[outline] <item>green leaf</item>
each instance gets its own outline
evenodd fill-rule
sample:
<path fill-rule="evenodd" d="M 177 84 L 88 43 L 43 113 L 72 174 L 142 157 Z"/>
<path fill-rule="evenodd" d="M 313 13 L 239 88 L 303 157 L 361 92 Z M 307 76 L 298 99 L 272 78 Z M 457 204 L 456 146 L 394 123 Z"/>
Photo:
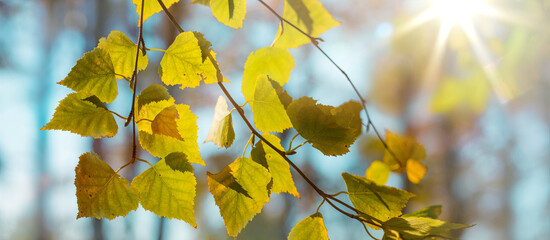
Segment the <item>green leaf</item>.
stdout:
<path fill-rule="evenodd" d="M 217 69 L 213 62 L 209 59 L 206 59 L 203 63 L 203 54 L 198 41 L 193 32 L 185 32 L 178 35 L 172 44 L 166 51 L 160 63 L 162 70 L 161 80 L 168 85 L 182 84 L 181 88 L 189 87 L 193 88 L 200 85 L 200 81 L 204 79 L 205 83 L 212 83 L 217 82 Z M 215 53 L 211 52 L 214 60 Z"/>
<path fill-rule="evenodd" d="M 122 75 L 129 78 L 132 76 L 135 65 L 137 45 L 132 42 L 125 34 L 119 31 L 112 31 L 107 38 L 102 37 L 99 41 L 98 47 L 108 52 L 111 58 L 114 68 L 114 72 Z M 140 51 L 138 65 L 138 71 L 143 70 L 147 67 L 148 63 L 148 57 Z"/>
<path fill-rule="evenodd" d="M 175 138 L 179 140 L 184 141 L 184 140 L 179 133 L 177 127 L 177 121 L 179 117 L 175 105 L 167 107 L 157 114 L 154 119 L 151 123 L 151 127 L 153 134 L 158 134 L 167 136 Z"/>
<path fill-rule="evenodd" d="M 384 185 L 387 181 L 389 177 L 390 171 L 389 167 L 384 163 L 380 161 L 373 161 L 371 165 L 366 171 L 366 178 L 374 182 L 379 185 Z"/>
<path fill-rule="evenodd" d="M 195 170 L 194 169 L 187 159 L 187 155 L 185 153 L 181 152 L 174 152 L 169 154 L 165 157 L 166 164 L 172 169 L 183 173 L 188 172 L 192 172 Z"/>
<path fill-rule="evenodd" d="M 169 93 L 166 87 L 163 86 L 159 84 L 152 84 L 147 87 L 147 88 L 143 90 L 139 96 L 137 98 L 137 111 L 139 112 L 142 106 L 152 102 L 158 102 L 164 100 L 168 100 L 173 99 L 171 95 Z"/>
<path fill-rule="evenodd" d="M 281 87 L 288 82 L 291 72 L 294 67 L 294 60 L 291 54 L 285 49 L 270 47 L 265 47 L 251 53 L 247 59 L 244 68 L 242 84 L 242 91 L 245 98 L 249 102 L 253 100 L 255 95 L 256 84 L 259 76 L 266 75 L 272 80 L 278 83 Z"/>
<path fill-rule="evenodd" d="M 245 17 L 246 11 L 246 0 L 210 0 L 210 5 L 213 14 L 219 21 L 228 26 L 237 29 L 242 27 L 242 24 Z"/>
<path fill-rule="evenodd" d="M 110 103 L 114 101 L 118 94 L 116 79 L 113 64 L 109 55 L 106 51 L 100 48 L 97 48 L 89 52 L 85 53 L 83 57 L 77 61 L 76 65 L 72 68 L 67 77 L 58 83 L 59 84 L 66 86 L 86 97 L 94 95 L 98 97 L 103 102 Z"/>
<path fill-rule="evenodd" d="M 216 144 L 220 148 L 222 147 L 229 148 L 233 142 L 235 135 L 233 127 L 232 118 L 230 111 L 228 110 L 228 106 L 225 97 L 219 95 L 215 108 L 214 117 L 207 137 L 205 143 L 210 141 Z"/>
<path fill-rule="evenodd" d="M 299 222 L 292 229 L 288 236 L 288 240 L 328 240 L 328 233 L 324 224 L 322 214 L 318 212 L 313 214 Z"/>
<path fill-rule="evenodd" d="M 361 104 L 352 101 L 344 103 L 337 108 L 316 103 L 317 101 L 307 97 L 302 97 L 292 102 L 287 108 L 287 112 L 293 125 L 299 134 L 324 154 L 335 156 L 344 154 L 348 152 L 350 147 L 361 133 L 361 125 L 360 112 L 362 109 Z"/>
<path fill-rule="evenodd" d="M 396 217 L 387 221 L 382 224 L 385 229 L 394 231 L 385 231 L 384 239 L 400 239 L 415 240 L 426 239 L 430 237 L 445 237 L 453 230 L 461 229 L 471 227 L 470 225 L 451 223 L 435 219 L 419 217 Z M 396 230 L 399 234 L 398 237 L 395 233 Z"/>
<path fill-rule="evenodd" d="M 299 198 L 300 196 L 295 186 L 288 164 L 285 159 L 274 150 L 262 141 L 259 141 L 256 145 L 251 154 L 251 158 L 256 162 L 267 168 L 272 176 L 273 182 L 271 190 L 272 193 L 279 193 L 286 192 Z M 264 133 L 262 136 L 280 150 L 285 151 L 281 145 L 280 140 L 277 136 L 268 133 Z"/>
<path fill-rule="evenodd" d="M 276 90 L 273 86 L 270 79 L 268 79 L 267 75 L 262 75 L 258 77 L 254 97 L 249 103 L 252 109 L 255 124 L 258 129 L 263 132 L 281 132 L 286 129 L 291 128 L 292 124 L 287 114 L 286 110 L 279 97 Z"/>
<path fill-rule="evenodd" d="M 77 93 L 72 93 L 62 100 L 60 102 L 51 120 L 40 130 L 60 130 L 69 131 L 83 136 L 87 136 L 96 138 L 111 137 L 117 135 L 118 127 L 112 113 L 107 110 L 104 106 L 99 106 L 97 101 L 82 99 L 82 95 Z M 94 99 L 90 97 L 86 99 Z"/>
<path fill-rule="evenodd" d="M 75 170 L 76 174 L 75 182 L 78 207 L 79 210 L 77 218 L 85 217 L 102 218 L 112 219 L 118 216 L 124 216 L 132 210 L 136 210 L 138 206 L 138 193 L 136 188 L 129 186 L 129 182 L 118 174 L 94 152 L 89 152 L 81 155 L 79 162 Z"/>
<path fill-rule="evenodd" d="M 216 205 L 219 207 L 221 215 L 223 219 L 229 235 L 235 237 L 255 215 L 260 212 L 265 203 L 269 201 L 269 197 L 267 189 L 268 184 L 271 180 L 271 176 L 265 168 L 248 158 L 239 158 L 229 165 L 218 174 L 209 174 L 208 180 L 209 190 L 214 197 Z M 227 186 L 227 182 L 231 182 L 231 180 L 226 180 L 229 176 L 233 176 L 237 182 L 247 194 L 237 191 L 232 188 Z M 218 175 L 224 175 L 221 179 L 217 178 Z M 226 182 L 225 184 L 219 182 Z"/>
<path fill-rule="evenodd" d="M 406 169 L 407 162 L 410 158 L 420 162 L 425 159 L 426 155 L 425 148 L 414 139 L 409 137 L 397 135 L 389 131 L 386 131 L 386 141 L 388 148 L 395 154 L 395 158 L 388 150 L 385 150 L 384 158 L 384 162 L 388 165 L 393 172 L 399 173 L 403 173 Z"/>
<path fill-rule="evenodd" d="M 346 184 L 349 197 L 354 206 L 360 211 L 381 221 L 385 221 L 389 219 L 400 215 L 403 208 L 409 200 L 409 199 L 415 195 L 406 191 L 391 187 L 377 185 L 372 181 L 362 177 L 348 174 L 342 172 L 342 176 Z"/>
<path fill-rule="evenodd" d="M 149 103 L 143 106 L 136 117 L 137 125 L 139 131 L 138 135 L 141 146 L 148 151 L 154 156 L 163 158 L 173 152 L 182 152 L 186 154 L 189 162 L 204 165 L 204 162 L 200 155 L 197 140 L 197 134 L 198 128 L 196 122 L 197 122 L 197 118 L 190 110 L 188 105 L 178 104 L 174 105 L 173 98 L 169 100 L 164 100 Z M 151 119 L 154 119 L 161 111 L 170 106 L 175 106 L 179 117 L 176 121 L 177 127 L 177 131 L 183 139 L 183 141 L 176 138 L 160 134 L 155 134 L 152 128 L 152 124 Z"/>
<path fill-rule="evenodd" d="M 321 3 L 316 0 L 285 0 L 284 4 L 282 17 L 312 37 L 317 37 L 329 29 L 338 26 L 340 23 L 333 18 L 327 10 L 323 7 Z M 286 23 L 282 23 L 279 27 L 275 41 L 273 45 L 276 47 L 285 48 L 296 48 L 304 44 L 311 42 L 311 40 L 294 28 Z"/>
<path fill-rule="evenodd" d="M 154 14 L 163 10 L 157 0 L 148 0 L 144 2 L 145 4 L 143 15 L 143 22 L 145 22 L 148 18 Z M 141 4 L 142 0 L 132 0 L 133 4 L 136 5 L 136 11 L 139 17 L 141 17 Z M 169 8 L 175 3 L 179 2 L 179 0 L 163 0 L 164 5 L 168 8 Z M 138 27 L 139 25 L 139 18 L 138 19 Z"/>
<path fill-rule="evenodd" d="M 400 217 L 425 217 L 429 218 L 436 219 L 440 216 L 442 206 L 440 205 L 433 205 L 435 206 L 430 206 L 422 209 L 410 214 L 405 214 Z"/>
<path fill-rule="evenodd" d="M 188 171 L 184 172 L 176 171 L 170 168 L 163 159 L 133 179 L 132 186 L 136 187 L 139 191 L 139 195 L 142 207 L 146 210 L 148 210 L 159 216 L 166 217 L 170 219 L 174 218 L 188 222 L 191 226 L 196 227 L 194 212 L 194 201 L 196 193 L 196 181 L 193 173 Z"/>

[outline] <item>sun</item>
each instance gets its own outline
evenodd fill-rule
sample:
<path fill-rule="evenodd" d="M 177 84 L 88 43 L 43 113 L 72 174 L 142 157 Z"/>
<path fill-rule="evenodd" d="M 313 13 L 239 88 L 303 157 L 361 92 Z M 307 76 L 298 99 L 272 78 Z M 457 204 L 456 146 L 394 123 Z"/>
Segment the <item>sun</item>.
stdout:
<path fill-rule="evenodd" d="M 441 20 L 441 21 L 451 25 L 459 25 L 464 23 L 470 20 L 474 15 L 486 13 L 490 9 L 480 0 L 433 0 L 432 10 Z"/>

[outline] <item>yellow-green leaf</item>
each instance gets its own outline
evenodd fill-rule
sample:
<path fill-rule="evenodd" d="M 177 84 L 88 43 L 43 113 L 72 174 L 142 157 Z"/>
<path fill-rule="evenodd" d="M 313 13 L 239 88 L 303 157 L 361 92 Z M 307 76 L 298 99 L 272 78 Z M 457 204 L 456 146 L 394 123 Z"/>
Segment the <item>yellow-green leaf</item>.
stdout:
<path fill-rule="evenodd" d="M 269 172 L 262 166 L 248 158 L 239 158 L 229 165 L 218 174 L 209 174 L 208 180 L 209 190 L 214 197 L 215 203 L 219 207 L 221 216 L 224 220 L 227 231 L 230 236 L 236 237 L 238 234 L 255 215 L 259 213 L 264 205 L 269 199 L 267 187 L 271 179 Z M 247 194 L 244 193 L 228 186 L 231 176 L 235 178 L 235 180 Z M 223 178 L 218 178 L 213 175 L 223 175 Z"/>
<path fill-rule="evenodd" d="M 283 10 L 283 18 L 296 26 L 306 33 L 313 37 L 317 37 L 329 29 L 338 26 L 340 23 L 333 18 L 327 10 L 323 7 L 321 3 L 316 0 L 285 0 Z M 283 25 L 279 27 L 274 44 L 274 46 L 284 48 L 296 48 L 302 45 L 310 42 L 310 39 L 286 23 L 282 23 Z"/>
<path fill-rule="evenodd" d="M 349 152 L 349 148 L 361 133 L 361 125 L 360 112 L 362 109 L 361 104 L 351 101 L 343 104 L 337 108 L 318 104 L 316 100 L 308 97 L 304 97 L 295 100 L 288 106 L 287 111 L 293 126 L 300 134 L 304 138 L 324 154 L 336 156 Z"/>
<path fill-rule="evenodd" d="M 135 109 L 139 112 L 142 106 L 152 102 L 158 102 L 164 100 L 173 100 L 172 96 L 169 93 L 167 89 L 163 86 L 159 84 L 151 84 L 145 89 L 144 89 L 138 97 L 136 101 L 137 101 L 137 109 Z M 157 113 L 155 115 L 159 113 L 157 111 Z"/>
<path fill-rule="evenodd" d="M 254 97 L 249 103 L 253 111 L 255 125 L 261 132 L 281 132 L 286 129 L 291 128 L 292 124 L 287 114 L 286 110 L 279 97 L 279 95 L 267 75 L 260 75 L 257 80 Z"/>
<path fill-rule="evenodd" d="M 144 1 L 145 6 L 143 12 L 143 22 L 145 22 L 148 18 L 154 14 L 163 10 L 157 0 L 148 0 Z M 132 0 L 132 1 L 136 7 L 136 11 L 138 15 L 138 17 L 141 17 L 141 4 L 142 0 Z M 179 1 L 180 0 L 163 0 L 164 5 L 168 8 Z M 139 25 L 139 19 L 138 21 L 138 27 Z"/>
<path fill-rule="evenodd" d="M 196 122 L 197 122 L 197 118 L 190 110 L 188 105 L 178 104 L 174 105 L 173 98 L 169 100 L 163 100 L 156 102 L 151 102 L 143 106 L 139 112 L 136 119 L 139 123 L 137 125 L 139 131 L 138 135 L 141 146 L 148 151 L 154 156 L 162 158 L 173 152 L 182 152 L 186 154 L 189 162 L 196 163 L 204 165 L 204 162 L 200 155 L 197 140 L 198 136 L 197 135 L 198 128 Z M 160 134 L 155 134 L 152 128 L 151 119 L 154 119 L 161 111 L 170 106 L 175 106 L 179 117 L 176 121 L 178 134 L 183 138 L 183 141 L 176 138 Z"/>
<path fill-rule="evenodd" d="M 196 181 L 193 173 L 188 171 L 182 172 L 171 169 L 166 163 L 163 159 L 133 179 L 132 183 L 139 191 L 140 202 L 143 208 L 152 212 L 159 216 L 166 217 L 170 219 L 174 218 L 188 222 L 191 226 L 196 227 L 194 212 L 194 203 L 196 192 Z"/>
<path fill-rule="evenodd" d="M 72 93 L 62 100 L 60 102 L 51 120 L 40 130 L 60 130 L 69 131 L 83 136 L 87 136 L 96 138 L 111 137 L 117 135 L 118 127 L 112 113 L 108 111 L 104 105 L 94 96 L 90 97 L 86 99 L 82 99 L 82 95 L 77 93 Z M 103 105 L 98 106 L 99 103 Z"/>
<path fill-rule="evenodd" d="M 249 102 L 254 99 L 256 84 L 259 76 L 266 75 L 272 80 L 278 83 L 281 87 L 288 82 L 291 72 L 294 67 L 294 60 L 291 54 L 285 49 L 270 47 L 265 47 L 251 53 L 247 59 L 244 68 L 242 84 L 242 91 L 245 98 Z"/>
<path fill-rule="evenodd" d="M 427 168 L 423 164 L 418 161 L 414 159 L 408 159 L 407 161 L 406 168 L 407 176 L 409 180 L 413 183 L 418 184 L 424 177 L 427 171 Z"/>
<path fill-rule="evenodd" d="M 446 114 L 461 108 L 465 108 L 471 110 L 476 113 L 482 113 L 486 108 L 489 96 L 491 91 L 487 82 L 482 73 L 481 74 L 477 73 L 472 78 L 466 79 L 460 79 L 449 77 L 444 78 L 441 82 L 439 88 L 435 93 L 431 101 L 430 107 L 432 112 Z"/>
<path fill-rule="evenodd" d="M 166 51 L 162 59 L 160 64 L 162 71 L 161 80 L 168 85 L 182 84 L 181 88 L 189 87 L 193 88 L 199 85 L 201 80 L 203 80 L 207 83 L 212 83 L 217 82 L 217 71 L 216 67 L 209 57 L 203 63 L 202 56 L 203 54 L 198 40 L 193 32 L 185 32 L 178 35 L 174 41 Z M 211 50 L 211 55 L 215 55 Z"/>
<path fill-rule="evenodd" d="M 113 64 L 109 55 L 106 51 L 100 48 L 97 48 L 89 52 L 85 53 L 83 57 L 77 61 L 76 65 L 71 70 L 66 78 L 59 82 L 59 84 L 66 86 L 86 97 L 94 95 L 98 97 L 103 102 L 110 103 L 115 100 L 118 93 L 116 79 Z"/>
<path fill-rule="evenodd" d="M 397 135 L 389 131 L 386 131 L 386 141 L 388 148 L 396 155 L 391 154 L 388 150 L 385 150 L 384 158 L 384 162 L 388 165 L 393 172 L 399 173 L 403 173 L 406 169 L 406 164 L 409 159 L 413 159 L 417 161 L 421 161 L 425 159 L 426 153 L 424 146 L 420 144 L 414 139 L 410 137 Z"/>
<path fill-rule="evenodd" d="M 245 17 L 246 11 L 246 0 L 210 0 L 210 5 L 213 14 L 219 21 L 228 26 L 237 29 L 242 27 L 242 24 Z"/>
<path fill-rule="evenodd" d="M 207 6 L 210 6 L 210 0 L 192 0 L 191 3 L 192 4 L 199 4 Z"/>
<path fill-rule="evenodd" d="M 235 135 L 233 127 L 232 119 L 225 97 L 219 95 L 215 108 L 214 117 L 207 137 L 205 143 L 210 141 L 216 144 L 220 148 L 222 147 L 229 148 L 233 142 Z"/>
<path fill-rule="evenodd" d="M 328 233 L 324 224 L 322 214 L 318 212 L 313 214 L 299 222 L 294 226 L 288 236 L 288 240 L 328 240 Z"/>
<path fill-rule="evenodd" d="M 440 215 L 442 211 L 442 206 L 440 205 L 435 205 L 433 206 L 429 206 L 410 214 L 405 214 L 400 217 L 425 217 L 435 219 L 437 219 Z"/>
<path fill-rule="evenodd" d="M 98 47 L 108 52 L 111 58 L 114 68 L 114 72 L 122 75 L 129 78 L 132 76 L 135 65 L 137 45 L 132 42 L 125 34 L 119 31 L 112 31 L 107 38 L 102 37 L 99 41 Z M 139 55 L 138 66 L 138 71 L 143 70 L 147 67 L 148 63 L 148 57 L 140 51 Z"/>
<path fill-rule="evenodd" d="M 79 162 L 75 170 L 76 174 L 75 182 L 78 207 L 79 211 L 77 217 L 103 218 L 112 219 L 118 216 L 124 216 L 132 210 L 138 209 L 138 193 L 136 188 L 129 186 L 129 182 L 118 174 L 94 152 L 89 152 L 81 155 Z"/>
<path fill-rule="evenodd" d="M 400 216 L 403 208 L 409 200 L 409 199 L 415 195 L 406 191 L 391 187 L 378 185 L 372 181 L 362 177 L 348 174 L 342 172 L 342 176 L 346 184 L 348 195 L 351 201 L 356 208 L 364 213 L 377 219 L 383 222 L 394 217 Z"/>
<path fill-rule="evenodd" d="M 157 114 L 153 121 L 151 122 L 151 126 L 153 134 L 158 134 L 172 137 L 182 141 L 184 140 L 179 133 L 177 127 L 177 121 L 179 117 L 175 105 L 167 107 Z"/>
<path fill-rule="evenodd" d="M 390 171 L 389 167 L 384 163 L 380 161 L 373 161 L 371 165 L 366 171 L 366 178 L 374 182 L 379 185 L 384 185 L 387 181 L 389 177 Z"/>
<path fill-rule="evenodd" d="M 451 223 L 435 219 L 419 217 L 396 217 L 387 221 L 382 224 L 385 230 L 384 239 L 400 239 L 415 240 L 426 239 L 432 236 L 439 236 L 442 238 L 448 238 L 450 231 L 471 227 L 470 225 Z"/>
<path fill-rule="evenodd" d="M 193 172 L 194 170 L 193 166 L 191 165 L 187 159 L 187 155 L 185 153 L 181 152 L 174 152 L 169 154 L 165 157 L 165 161 L 166 163 L 171 169 L 179 171 L 184 173 L 187 172 Z"/>
<path fill-rule="evenodd" d="M 285 159 L 274 150 L 262 141 L 259 141 L 254 148 L 251 157 L 254 161 L 262 165 L 268 169 L 273 179 L 271 190 L 272 193 L 279 193 L 286 192 L 299 198 L 300 196 L 295 186 L 288 164 Z M 285 151 L 281 145 L 280 140 L 277 136 L 268 133 L 264 133 L 262 136 L 280 150 Z"/>

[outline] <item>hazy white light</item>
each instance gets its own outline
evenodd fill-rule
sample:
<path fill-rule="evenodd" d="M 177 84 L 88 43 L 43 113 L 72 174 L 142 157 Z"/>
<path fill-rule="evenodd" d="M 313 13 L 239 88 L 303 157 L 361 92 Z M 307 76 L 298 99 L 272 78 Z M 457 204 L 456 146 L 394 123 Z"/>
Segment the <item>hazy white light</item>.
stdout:
<path fill-rule="evenodd" d="M 434 5 L 432 9 L 436 12 L 443 21 L 453 25 L 460 24 L 470 20 L 473 15 L 485 12 L 487 10 L 487 6 L 484 5 L 481 0 L 434 0 Z"/>

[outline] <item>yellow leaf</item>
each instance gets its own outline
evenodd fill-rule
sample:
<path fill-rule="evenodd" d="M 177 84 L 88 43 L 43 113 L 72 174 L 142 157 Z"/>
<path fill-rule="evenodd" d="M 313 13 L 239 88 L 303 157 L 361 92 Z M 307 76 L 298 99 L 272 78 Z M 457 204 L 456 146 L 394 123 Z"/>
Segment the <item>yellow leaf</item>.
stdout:
<path fill-rule="evenodd" d="M 237 29 L 242 27 L 242 23 L 245 17 L 246 11 L 246 0 L 210 0 L 210 5 L 213 14 L 219 21 L 228 26 Z"/>
<path fill-rule="evenodd" d="M 388 148 L 394 153 L 392 154 L 386 149 L 384 156 L 384 163 L 388 165 L 392 172 L 399 173 L 403 173 L 406 169 L 406 164 L 409 159 L 413 159 L 417 161 L 421 161 L 425 159 L 426 153 L 424 146 L 420 144 L 414 139 L 410 137 L 397 135 L 389 131 L 386 131 L 386 141 Z"/>
<path fill-rule="evenodd" d="M 145 6 L 143 14 L 143 22 L 145 22 L 148 18 L 156 13 L 161 11 L 163 10 L 157 0 L 146 0 L 145 2 L 144 0 Z M 136 6 L 136 11 L 138 15 L 138 17 L 140 17 L 141 11 L 141 4 L 142 0 L 132 0 L 132 1 Z M 179 1 L 180 0 L 163 0 L 164 5 L 168 8 Z M 138 27 L 139 25 L 139 18 L 138 20 Z"/>
<path fill-rule="evenodd" d="M 225 97 L 219 96 L 215 107 L 215 111 L 213 120 L 207 137 L 204 143 L 211 141 L 215 143 L 219 148 L 223 147 L 228 148 L 230 147 L 235 137 L 232 121 L 232 117 L 229 110 Z"/>
<path fill-rule="evenodd" d="M 171 85 L 182 84 L 181 88 L 189 87 L 193 88 L 200 85 L 200 81 L 204 79 L 205 83 L 213 83 L 217 82 L 218 74 L 215 63 L 212 62 L 210 58 L 206 58 L 203 62 L 203 52 L 199 44 L 199 41 L 193 32 L 185 32 L 178 35 L 174 41 L 166 51 L 160 63 L 161 69 L 161 80 L 167 85 Z M 212 58 L 214 59 L 215 53 L 211 51 Z"/>
<path fill-rule="evenodd" d="M 173 137 L 179 140 L 184 141 L 184 140 L 179 133 L 177 127 L 177 121 L 179 117 L 176 107 L 174 105 L 167 107 L 160 112 L 154 119 L 151 124 L 152 132 L 155 134 L 159 134 L 168 136 Z"/>
<path fill-rule="evenodd" d="M 418 184 L 424 177 L 427 171 L 427 168 L 423 164 L 416 160 L 412 159 L 408 159 L 407 162 L 406 170 L 408 178 L 412 183 Z"/>
<path fill-rule="evenodd" d="M 313 37 L 317 37 L 329 29 L 338 26 L 340 23 L 334 19 L 328 11 L 323 7 L 321 3 L 316 0 L 284 0 L 283 14 L 282 17 L 308 34 Z M 286 23 L 282 23 L 283 25 L 279 27 L 274 44 L 275 47 L 286 48 L 296 48 L 302 45 L 310 42 L 310 39 L 291 26 Z"/>
<path fill-rule="evenodd" d="M 196 194 L 196 181 L 193 173 L 189 171 L 183 172 L 174 170 L 167 165 L 164 159 L 163 159 L 133 179 L 132 185 L 139 190 L 140 201 L 143 208 L 152 212 L 159 216 L 167 217 L 169 219 L 174 218 L 185 221 L 195 228 L 196 226 L 194 214 L 194 201 Z"/>
<path fill-rule="evenodd" d="M 136 188 L 129 186 L 129 182 L 118 174 L 94 152 L 89 152 L 81 155 L 79 162 L 75 170 L 76 174 L 75 180 L 77 201 L 79 210 L 77 218 L 85 217 L 102 218 L 112 219 L 118 216 L 124 216 L 132 210 L 138 209 L 138 192 Z"/>
<path fill-rule="evenodd" d="M 219 209 L 229 235 L 235 238 L 239 233 L 254 216 L 260 212 L 265 203 L 269 201 L 267 186 L 271 179 L 271 175 L 264 167 L 248 158 L 240 158 L 224 168 L 220 173 L 214 174 L 208 173 L 208 182 L 209 190 L 214 197 L 215 202 Z"/>
<path fill-rule="evenodd" d="M 129 78 L 132 76 L 135 64 L 137 45 L 132 42 L 125 34 L 119 31 L 112 31 L 107 38 L 103 37 L 99 41 L 98 47 L 103 49 L 108 52 L 111 58 L 114 68 L 114 72 L 122 75 Z M 148 57 L 141 52 L 140 51 L 138 65 L 138 70 L 143 70 L 147 67 L 148 63 Z"/>
<path fill-rule="evenodd" d="M 254 97 L 249 103 L 252 109 L 255 124 L 258 129 L 263 132 L 281 132 L 286 129 L 291 128 L 292 124 L 287 114 L 286 110 L 279 97 L 279 95 L 273 85 L 271 80 L 265 75 L 260 75 L 257 80 Z"/>
<path fill-rule="evenodd" d="M 389 177 L 390 172 L 390 168 L 384 163 L 380 161 L 374 161 L 371 165 L 366 171 L 366 178 L 373 181 L 374 182 L 379 185 L 384 185 L 387 181 Z"/>
<path fill-rule="evenodd" d="M 328 233 L 325 226 L 323 220 L 323 216 L 318 212 L 310 216 L 297 223 L 295 227 L 294 226 L 289 234 L 288 240 L 328 240 Z"/>

